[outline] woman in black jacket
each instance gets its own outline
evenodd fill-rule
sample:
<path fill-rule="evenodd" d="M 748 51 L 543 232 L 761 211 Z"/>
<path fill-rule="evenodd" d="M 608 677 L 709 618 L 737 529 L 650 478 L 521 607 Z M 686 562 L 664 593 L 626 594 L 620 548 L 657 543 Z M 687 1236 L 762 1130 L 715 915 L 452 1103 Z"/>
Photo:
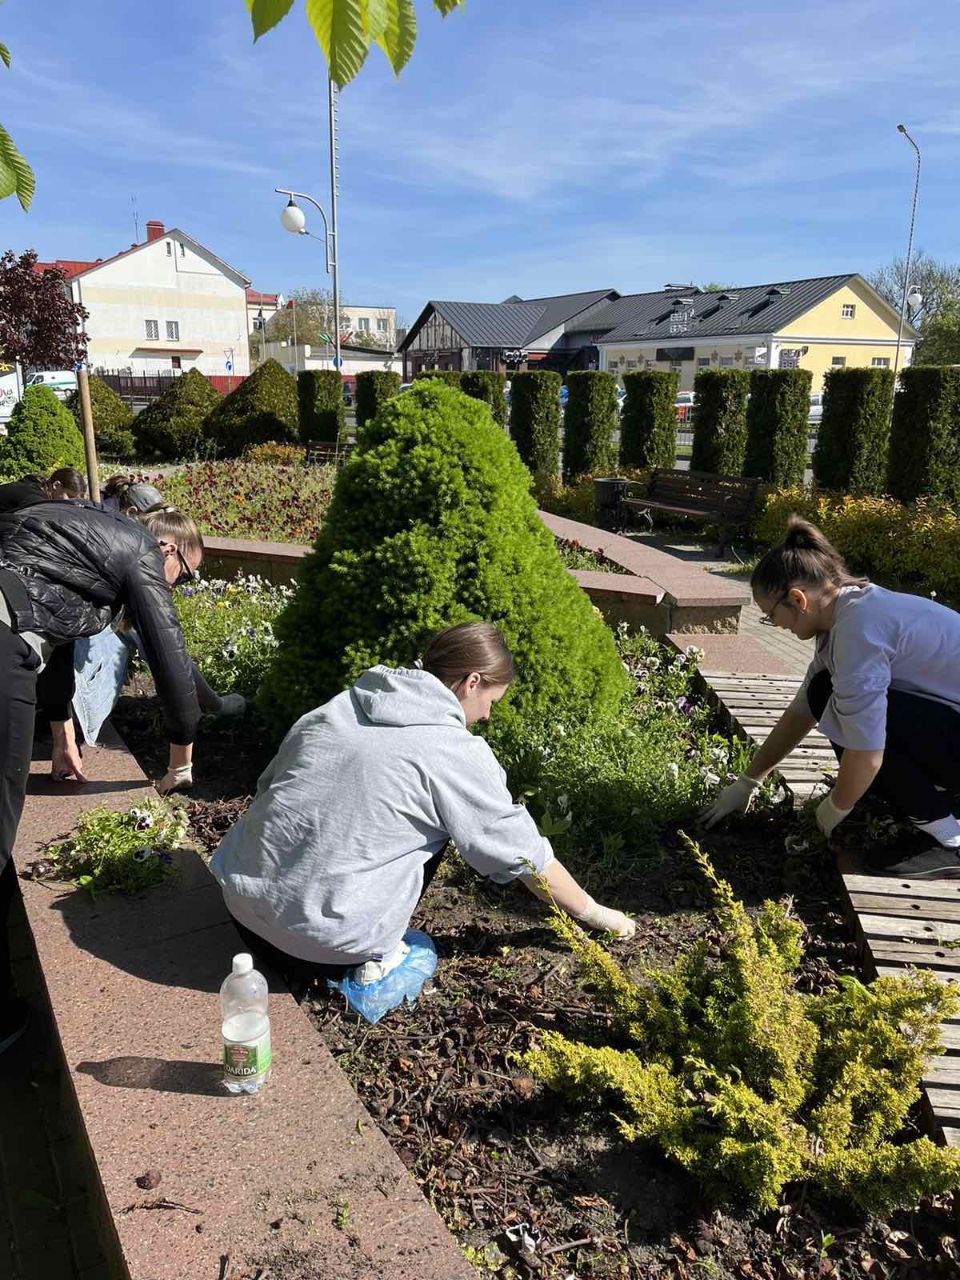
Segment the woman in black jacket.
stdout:
<path fill-rule="evenodd" d="M 31 762 L 35 708 L 38 694 L 51 721 L 54 775 L 83 780 L 79 755 L 73 740 L 70 707 L 74 684 L 73 640 L 101 632 L 123 607 L 136 627 L 163 707 L 170 742 L 168 771 L 157 787 L 165 793 L 191 781 L 192 745 L 199 714 L 192 673 L 172 597 L 172 587 L 194 577 L 203 556 L 202 540 L 192 521 L 178 513 L 168 513 L 165 523 L 151 531 L 123 516 L 109 514 L 86 502 L 47 501 L 0 513 L 0 1052 L 14 1042 L 26 1025 L 24 1008 L 11 998 L 7 916 L 16 880 L 11 854 L 19 824 Z"/>

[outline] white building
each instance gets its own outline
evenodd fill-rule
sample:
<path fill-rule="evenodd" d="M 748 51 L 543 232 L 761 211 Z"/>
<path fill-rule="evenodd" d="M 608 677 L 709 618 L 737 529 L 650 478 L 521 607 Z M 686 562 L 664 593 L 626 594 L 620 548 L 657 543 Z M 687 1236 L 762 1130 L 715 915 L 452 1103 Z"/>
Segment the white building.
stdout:
<path fill-rule="evenodd" d="M 56 266 L 66 275 L 74 300 L 87 308 L 88 364 L 95 371 L 158 374 L 196 369 L 206 375 L 249 374 L 247 289 L 251 281 L 178 228 L 166 230 L 162 222 L 147 221 L 147 240 L 107 259 L 94 262 L 64 261 L 36 264 L 38 272 Z"/>
<path fill-rule="evenodd" d="M 291 342 L 267 342 L 264 348 L 264 358 L 276 360 L 293 374 L 306 370 L 332 369 L 333 346 L 312 346 L 308 344 L 295 345 Z M 366 348 L 356 344 L 341 343 L 342 375 L 343 379 L 354 379 L 358 373 L 368 370 L 394 371 L 402 375 L 402 358 L 393 352 L 380 348 Z"/>
<path fill-rule="evenodd" d="M 396 308 L 345 304 L 341 303 L 340 313 L 341 340 L 361 346 L 372 339 L 378 344 L 387 345 L 391 351 L 395 349 L 397 332 L 396 319 Z"/>

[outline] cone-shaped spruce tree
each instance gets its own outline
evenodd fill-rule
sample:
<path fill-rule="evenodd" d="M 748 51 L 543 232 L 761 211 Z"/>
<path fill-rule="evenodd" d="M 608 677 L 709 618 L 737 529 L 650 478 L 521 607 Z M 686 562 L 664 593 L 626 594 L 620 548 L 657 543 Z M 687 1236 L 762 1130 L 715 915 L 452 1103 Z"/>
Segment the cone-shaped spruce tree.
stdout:
<path fill-rule="evenodd" d="M 515 712 L 564 706 L 587 716 L 615 708 L 629 686 L 611 635 L 563 565 L 529 493 L 529 475 L 510 440 L 494 425 L 487 406 L 433 380 L 421 380 L 406 394 L 388 402 L 360 433 L 357 450 L 339 472 L 333 499 L 313 553 L 302 566 L 296 597 L 277 623 L 278 655 L 261 691 L 261 707 L 278 732 L 284 731 L 295 719 L 343 689 L 367 667 L 376 663 L 410 664 L 436 630 L 466 620 L 482 619 L 500 626 L 515 657 L 517 675 L 508 704 Z"/>

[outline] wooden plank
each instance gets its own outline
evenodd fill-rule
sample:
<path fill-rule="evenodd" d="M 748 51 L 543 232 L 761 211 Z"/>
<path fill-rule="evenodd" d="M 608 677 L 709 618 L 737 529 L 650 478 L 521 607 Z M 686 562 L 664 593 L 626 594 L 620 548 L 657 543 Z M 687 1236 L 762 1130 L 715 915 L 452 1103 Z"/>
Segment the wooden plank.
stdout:
<path fill-rule="evenodd" d="M 943 899 L 960 901 L 960 882 L 944 880 L 940 881 L 912 881 L 905 877 L 899 878 L 852 874 L 843 874 L 842 879 L 849 894 L 858 893 L 898 897 L 903 896 L 902 889 L 908 889 L 911 897 L 919 899 Z"/>
<path fill-rule="evenodd" d="M 857 917 L 861 928 L 868 939 L 873 937 L 899 940 L 905 938 L 937 944 L 940 940 L 951 941 L 960 940 L 960 923 L 950 922 L 925 923 L 922 919 L 910 919 L 859 912 Z"/>
<path fill-rule="evenodd" d="M 936 1087 L 952 1087 L 958 1090 L 957 1094 L 958 1104 L 960 1104 L 960 1065 L 956 1058 L 949 1058 L 940 1057 L 929 1060 L 925 1065 L 922 1077 L 924 1083 L 928 1082 Z"/>
<path fill-rule="evenodd" d="M 903 977 L 904 973 L 904 968 L 882 964 L 877 964 L 875 966 L 876 976 L 882 976 Z M 954 984 L 958 981 L 958 977 L 951 972 L 943 971 L 935 971 L 938 979 L 946 983 Z"/>
<path fill-rule="evenodd" d="M 925 921 L 949 921 L 960 922 L 960 902 L 953 902 L 940 899 L 928 899 L 916 900 L 906 894 L 899 895 L 889 894 L 867 894 L 856 892 L 849 894 L 851 903 L 858 914 L 879 914 Z"/>
<path fill-rule="evenodd" d="M 952 1118 L 955 1123 L 960 1119 L 960 1090 L 956 1090 L 945 1087 L 931 1086 L 926 1089 L 927 1098 L 935 1114 Z"/>
<path fill-rule="evenodd" d="M 875 938 L 868 941 L 869 950 L 875 962 L 882 962 L 889 965 L 898 964 L 905 966 L 913 965 L 919 968 L 929 968 L 945 972 L 960 971 L 960 953 L 955 949 L 940 948 L 935 945 L 902 942 L 898 944 L 892 941 L 885 942 Z"/>

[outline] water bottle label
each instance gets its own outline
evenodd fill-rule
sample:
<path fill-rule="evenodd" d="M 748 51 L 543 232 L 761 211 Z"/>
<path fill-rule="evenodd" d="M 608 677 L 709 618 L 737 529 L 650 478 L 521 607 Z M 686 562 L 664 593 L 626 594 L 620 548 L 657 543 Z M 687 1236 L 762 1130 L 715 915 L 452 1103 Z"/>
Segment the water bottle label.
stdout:
<path fill-rule="evenodd" d="M 265 1074 L 270 1067 L 272 1055 L 271 1050 L 270 1033 L 268 1029 L 264 1035 L 254 1041 L 243 1043 L 225 1043 L 223 1057 L 224 1075 L 229 1078 L 239 1080 L 251 1078 Z"/>

